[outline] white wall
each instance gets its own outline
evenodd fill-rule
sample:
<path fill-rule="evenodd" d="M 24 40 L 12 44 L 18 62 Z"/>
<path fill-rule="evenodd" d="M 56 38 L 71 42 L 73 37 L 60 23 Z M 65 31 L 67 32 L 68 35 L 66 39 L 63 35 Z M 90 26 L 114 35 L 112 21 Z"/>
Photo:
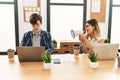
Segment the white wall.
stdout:
<path fill-rule="evenodd" d="M 18 0 L 18 14 L 19 28 L 19 44 L 21 41 L 24 33 L 32 29 L 31 25 L 29 24 L 31 23 L 28 23 L 24 22 L 23 8 L 23 3 L 24 5 L 23 0 Z M 47 24 L 47 0 L 41 0 L 41 5 L 40 3 L 41 7 L 41 15 L 43 19 L 42 28 L 44 30 L 48 29 L 46 28 Z M 30 2 L 30 4 L 31 4 L 31 3 Z"/>
<path fill-rule="evenodd" d="M 109 1 L 111 0 L 106 0 L 106 14 L 105 21 L 106 22 L 102 23 L 99 22 L 100 27 L 101 31 L 101 35 L 103 38 L 107 38 L 108 32 L 108 24 L 109 10 Z M 87 20 L 91 19 L 90 18 L 90 0 L 87 0 Z"/>

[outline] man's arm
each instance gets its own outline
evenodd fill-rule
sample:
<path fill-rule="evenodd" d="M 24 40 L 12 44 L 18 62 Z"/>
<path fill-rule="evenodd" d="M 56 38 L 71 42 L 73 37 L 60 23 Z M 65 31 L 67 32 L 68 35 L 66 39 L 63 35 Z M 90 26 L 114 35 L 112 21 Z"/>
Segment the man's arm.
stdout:
<path fill-rule="evenodd" d="M 26 42 L 26 37 L 27 33 L 24 33 L 20 46 L 25 46 Z"/>
<path fill-rule="evenodd" d="M 52 42 L 50 33 L 47 33 L 47 40 L 46 38 L 47 42 L 47 47 L 46 45 L 47 49 L 46 52 L 49 53 L 53 53 L 54 50 Z"/>

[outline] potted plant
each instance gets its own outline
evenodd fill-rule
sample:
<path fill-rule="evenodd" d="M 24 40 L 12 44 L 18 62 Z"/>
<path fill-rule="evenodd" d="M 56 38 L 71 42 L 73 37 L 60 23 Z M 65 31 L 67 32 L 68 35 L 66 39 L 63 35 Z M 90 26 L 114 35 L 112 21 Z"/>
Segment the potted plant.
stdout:
<path fill-rule="evenodd" d="M 41 55 L 42 59 L 44 62 L 43 64 L 45 69 L 51 69 L 51 54 L 50 54 L 46 52 Z"/>
<path fill-rule="evenodd" d="M 98 68 L 99 63 L 97 59 L 97 54 L 93 53 L 90 53 L 89 56 L 89 61 L 90 59 L 89 63 L 91 68 Z"/>
<path fill-rule="evenodd" d="M 57 42 L 54 38 L 52 41 L 52 42 L 54 46 L 54 48 L 57 48 Z"/>
<path fill-rule="evenodd" d="M 105 43 L 109 43 L 109 39 L 105 39 L 104 42 Z"/>

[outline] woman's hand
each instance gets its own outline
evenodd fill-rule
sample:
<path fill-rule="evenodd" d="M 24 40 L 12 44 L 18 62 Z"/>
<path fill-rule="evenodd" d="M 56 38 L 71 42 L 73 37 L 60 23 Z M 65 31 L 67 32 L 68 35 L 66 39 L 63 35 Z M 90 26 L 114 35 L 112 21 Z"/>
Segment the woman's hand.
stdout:
<path fill-rule="evenodd" d="M 84 54 L 85 53 L 93 52 L 93 46 L 86 37 L 85 35 L 79 35 L 79 40 L 80 40 L 83 47 Z"/>
<path fill-rule="evenodd" d="M 79 40 L 82 42 L 84 42 L 86 38 L 85 37 L 84 35 L 79 35 Z"/>

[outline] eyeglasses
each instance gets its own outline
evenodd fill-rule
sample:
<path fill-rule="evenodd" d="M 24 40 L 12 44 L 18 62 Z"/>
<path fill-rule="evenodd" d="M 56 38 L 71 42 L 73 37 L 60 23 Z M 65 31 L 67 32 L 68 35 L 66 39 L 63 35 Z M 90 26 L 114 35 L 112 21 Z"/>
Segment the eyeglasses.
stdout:
<path fill-rule="evenodd" d="M 90 25 L 85 25 L 85 27 L 88 27 L 92 25 Z"/>

